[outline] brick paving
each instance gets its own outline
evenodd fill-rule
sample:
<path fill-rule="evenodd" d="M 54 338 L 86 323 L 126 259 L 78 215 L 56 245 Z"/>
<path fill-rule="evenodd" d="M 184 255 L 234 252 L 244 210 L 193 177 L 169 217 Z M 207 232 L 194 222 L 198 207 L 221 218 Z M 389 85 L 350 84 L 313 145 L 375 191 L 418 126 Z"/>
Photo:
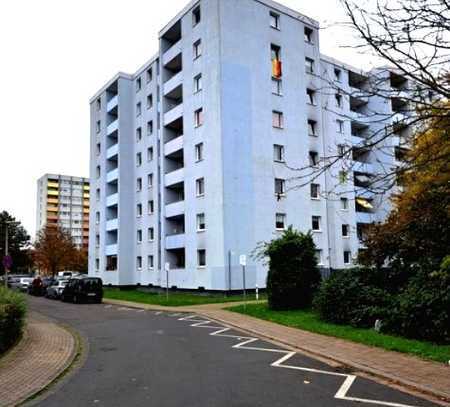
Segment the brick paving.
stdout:
<path fill-rule="evenodd" d="M 163 311 L 188 312 L 193 312 L 218 321 L 226 325 L 241 329 L 252 334 L 278 342 L 304 352 L 310 355 L 341 364 L 349 367 L 356 371 L 363 372 L 413 390 L 450 402 L 450 366 L 436 362 L 428 361 L 412 356 L 339 339 L 312 333 L 298 329 L 284 326 L 222 309 L 239 303 L 212 304 L 184 307 L 167 307 L 112 300 L 105 300 L 105 302 L 118 305 Z M 443 403 L 443 405 L 450 405 L 450 403 Z"/>
<path fill-rule="evenodd" d="M 72 362 L 76 353 L 76 341 L 72 334 L 68 331 L 37 314 L 31 313 L 28 318 L 24 336 L 17 346 L 0 359 L 0 407 L 13 406 L 18 404 L 44 388 L 63 372 Z"/>

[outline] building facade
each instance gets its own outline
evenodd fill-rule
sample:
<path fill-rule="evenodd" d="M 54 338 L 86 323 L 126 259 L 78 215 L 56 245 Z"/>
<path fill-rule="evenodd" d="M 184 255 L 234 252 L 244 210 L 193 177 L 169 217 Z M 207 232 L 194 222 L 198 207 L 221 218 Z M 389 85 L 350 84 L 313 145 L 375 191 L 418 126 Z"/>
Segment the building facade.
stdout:
<path fill-rule="evenodd" d="M 89 180 L 85 178 L 52 174 L 46 174 L 37 181 L 37 218 L 36 231 L 39 232 L 43 227 L 50 226 L 57 226 L 64 229 L 69 232 L 76 246 L 87 250 L 89 246 L 89 229 L 90 189 Z"/>
<path fill-rule="evenodd" d="M 367 135 L 391 119 L 380 119 L 368 113 L 372 109 L 390 114 L 393 107 L 380 98 L 368 98 L 363 92 L 370 75 L 320 54 L 318 22 L 270 0 L 202 0 L 192 2 L 159 32 L 160 51 L 134 74 L 119 73 L 97 92 L 91 100 L 91 222 L 89 256 L 89 273 L 102 278 L 106 284 L 170 286 L 191 289 L 203 288 L 213 290 L 242 289 L 243 279 L 238 256 L 247 254 L 246 287 L 265 286 L 267 267 L 250 256 L 259 242 L 275 238 L 290 224 L 302 231 L 312 231 L 320 264 L 324 270 L 351 266 L 361 246 L 360 241 L 367 224 L 384 218 L 389 211 L 389 200 L 379 198 L 363 186 L 376 171 L 395 165 L 395 145 L 391 139 L 379 153 L 366 149 Z M 336 156 L 350 152 L 351 165 L 346 170 L 339 161 L 327 171 L 319 171 L 305 184 L 301 171 L 320 164 L 322 157 Z M 390 86 L 390 73 L 385 69 L 386 83 Z"/>

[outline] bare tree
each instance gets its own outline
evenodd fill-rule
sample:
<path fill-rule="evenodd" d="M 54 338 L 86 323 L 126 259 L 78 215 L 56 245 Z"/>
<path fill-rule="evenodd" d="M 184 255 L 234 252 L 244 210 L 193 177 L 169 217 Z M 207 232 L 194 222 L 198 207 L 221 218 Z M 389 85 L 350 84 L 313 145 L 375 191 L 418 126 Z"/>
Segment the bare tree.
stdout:
<path fill-rule="evenodd" d="M 382 66 L 367 73 L 362 71 L 350 72 L 348 86 L 342 86 L 331 73 L 323 69 L 315 74 L 321 83 L 319 91 L 325 99 L 341 98 L 350 104 L 350 114 L 346 114 L 331 103 L 325 103 L 323 107 L 326 111 L 337 114 L 344 120 L 351 123 L 352 135 L 362 136 L 359 144 L 348 146 L 337 146 L 329 152 L 325 151 L 318 161 L 297 168 L 289 167 L 295 174 L 290 180 L 291 189 L 297 189 L 308 185 L 323 174 L 332 174 L 339 179 L 336 185 L 346 183 L 346 177 L 355 172 L 355 162 L 366 154 L 372 154 L 377 163 L 377 172 L 369 174 L 360 173 L 354 176 L 354 182 L 348 183 L 357 194 L 385 194 L 401 183 L 402 174 L 411 170 L 418 163 L 406 153 L 415 137 L 420 137 L 430 124 L 447 118 L 450 113 L 446 100 L 450 99 L 450 1 L 444 0 L 340 0 L 349 20 L 343 25 L 350 28 L 361 38 L 357 45 L 352 46 L 355 50 L 379 61 L 383 61 Z M 383 164 L 394 160 L 385 160 L 387 156 L 402 164 L 397 166 Z M 371 100 L 379 100 L 376 104 L 367 103 Z M 329 189 L 326 197 L 331 198 Z M 439 156 L 438 161 L 447 158 Z M 346 189 L 338 188 L 341 193 Z M 330 191 L 335 195 L 340 192 Z M 380 109 L 384 105 L 389 108 Z M 393 140 L 397 142 L 394 147 Z"/>

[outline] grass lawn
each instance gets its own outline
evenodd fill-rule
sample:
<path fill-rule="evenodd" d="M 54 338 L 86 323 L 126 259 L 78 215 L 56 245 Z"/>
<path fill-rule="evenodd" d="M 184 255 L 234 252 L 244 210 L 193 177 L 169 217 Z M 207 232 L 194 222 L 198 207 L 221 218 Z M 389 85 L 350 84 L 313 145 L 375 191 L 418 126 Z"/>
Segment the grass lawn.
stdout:
<path fill-rule="evenodd" d="M 431 343 L 408 339 L 390 335 L 377 333 L 376 331 L 369 329 L 361 329 L 343 325 L 337 325 L 324 322 L 319 319 L 317 314 L 312 311 L 274 311 L 269 309 L 266 303 L 248 304 L 244 310 L 244 305 L 226 308 L 231 311 L 249 315 L 258 318 L 278 323 L 284 325 L 316 333 L 339 338 L 385 349 L 411 354 L 426 359 L 447 363 L 450 359 L 450 345 L 436 345 Z"/>
<path fill-rule="evenodd" d="M 104 288 L 104 298 L 135 302 L 140 303 L 167 306 L 180 306 L 197 305 L 215 303 L 235 302 L 244 300 L 242 295 L 235 295 L 228 297 L 223 294 L 198 294 L 174 292 L 169 292 L 169 298 L 167 301 L 165 293 L 148 293 L 136 290 L 121 290 L 114 288 Z M 254 300 L 255 296 L 252 294 L 247 295 L 247 300 Z M 263 300 L 265 297 L 260 296 Z"/>

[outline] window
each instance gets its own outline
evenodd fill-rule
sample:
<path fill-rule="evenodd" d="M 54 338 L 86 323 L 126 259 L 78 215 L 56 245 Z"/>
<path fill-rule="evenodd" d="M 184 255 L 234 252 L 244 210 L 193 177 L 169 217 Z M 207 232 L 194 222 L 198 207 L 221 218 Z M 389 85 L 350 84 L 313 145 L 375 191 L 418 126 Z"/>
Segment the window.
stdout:
<path fill-rule="evenodd" d="M 136 81 L 136 92 L 139 92 L 141 90 L 142 84 L 141 78 L 138 78 Z"/>
<path fill-rule="evenodd" d="M 151 68 L 147 69 L 146 74 L 146 79 L 147 83 L 151 82 L 153 78 L 153 69 L 150 67 Z"/>
<path fill-rule="evenodd" d="M 340 82 L 341 80 L 342 73 L 340 69 L 336 68 L 334 68 L 334 75 L 335 81 Z"/>
<path fill-rule="evenodd" d="M 309 74 L 313 74 L 314 72 L 314 60 L 310 58 L 305 58 L 305 72 Z"/>
<path fill-rule="evenodd" d="M 147 150 L 147 161 L 149 161 L 149 162 L 153 160 L 153 147 L 148 147 Z"/>
<path fill-rule="evenodd" d="M 151 215 L 154 213 L 154 202 L 153 200 L 149 200 L 147 206 L 148 204 L 148 214 Z"/>
<path fill-rule="evenodd" d="M 199 214 L 197 214 L 197 231 L 202 231 L 206 230 L 205 218 L 205 214 L 203 213 Z"/>
<path fill-rule="evenodd" d="M 136 129 L 136 140 L 137 142 L 141 141 L 142 137 L 142 128 L 140 127 Z"/>
<path fill-rule="evenodd" d="M 148 241 L 150 242 L 154 241 L 154 228 L 150 227 L 150 229 L 149 227 L 147 231 Z"/>
<path fill-rule="evenodd" d="M 203 123 L 203 109 L 201 108 L 194 112 L 194 126 L 197 127 L 201 126 Z"/>
<path fill-rule="evenodd" d="M 151 270 L 154 268 L 154 257 L 153 255 L 149 255 L 147 260 L 148 264 L 148 269 Z"/>
<path fill-rule="evenodd" d="M 194 77 L 194 93 L 196 93 L 202 90 L 202 75 L 200 74 Z"/>
<path fill-rule="evenodd" d="M 339 172 L 339 182 L 342 184 L 347 182 L 348 175 L 347 171 L 342 170 L 342 171 Z"/>
<path fill-rule="evenodd" d="M 337 93 L 336 95 L 335 93 L 335 99 L 336 107 L 341 108 L 342 108 L 342 95 Z"/>
<path fill-rule="evenodd" d="M 322 250 L 318 249 L 319 250 L 315 250 L 315 254 L 318 265 L 322 265 L 323 264 L 322 255 Z"/>
<path fill-rule="evenodd" d="M 137 192 L 140 192 L 142 189 L 142 178 L 137 178 L 136 184 L 136 188 Z"/>
<path fill-rule="evenodd" d="M 348 210 L 348 198 L 342 197 L 341 199 L 340 197 L 341 209 L 342 210 Z"/>
<path fill-rule="evenodd" d="M 279 46 L 272 44 L 271 45 L 271 50 L 272 72 L 272 77 L 277 79 L 281 78 L 282 74 L 282 73 L 281 50 Z"/>
<path fill-rule="evenodd" d="M 95 267 L 96 271 L 99 271 L 100 265 L 100 261 L 97 257 L 95 260 Z"/>
<path fill-rule="evenodd" d="M 274 61 L 281 61 L 281 49 L 279 46 L 272 44 L 271 45 L 271 60 Z"/>
<path fill-rule="evenodd" d="M 308 88 L 306 91 L 307 99 L 307 103 L 311 105 L 315 105 L 315 91 L 313 90 Z"/>
<path fill-rule="evenodd" d="M 98 234 L 96 234 L 95 239 L 95 244 L 97 248 L 100 247 L 100 235 Z"/>
<path fill-rule="evenodd" d="M 320 199 L 320 186 L 321 185 L 312 183 L 311 185 L 311 189 L 310 194 L 311 192 L 311 198 L 314 199 Z"/>
<path fill-rule="evenodd" d="M 98 166 L 96 168 L 96 177 L 97 179 L 100 178 L 101 174 L 101 168 L 102 167 Z"/>
<path fill-rule="evenodd" d="M 313 120 L 308 120 L 308 134 L 311 136 L 317 136 L 316 130 L 317 126 L 317 122 Z"/>
<path fill-rule="evenodd" d="M 147 124 L 147 136 L 151 136 L 153 133 L 153 121 L 149 121 Z"/>
<path fill-rule="evenodd" d="M 274 12 L 270 12 L 270 26 L 278 30 L 280 29 L 280 15 Z"/>
<path fill-rule="evenodd" d="M 137 204 L 136 209 L 137 218 L 138 217 L 142 217 L 142 204 L 138 203 L 140 204 Z"/>
<path fill-rule="evenodd" d="M 142 152 L 141 154 L 140 152 L 136 154 L 136 166 L 138 166 L 138 167 L 142 165 Z"/>
<path fill-rule="evenodd" d="M 337 121 L 336 119 L 336 123 L 337 131 L 338 133 L 343 134 L 344 132 L 344 122 L 342 120 L 338 119 Z"/>
<path fill-rule="evenodd" d="M 284 146 L 280 145 L 274 145 L 274 161 L 279 162 L 283 162 L 285 161 L 284 154 Z"/>
<path fill-rule="evenodd" d="M 276 219 L 275 224 L 277 230 L 284 230 L 286 227 L 286 215 L 281 213 L 277 213 L 276 215 Z"/>
<path fill-rule="evenodd" d="M 139 101 L 136 105 L 136 115 L 138 118 L 141 114 L 141 104 Z"/>
<path fill-rule="evenodd" d="M 148 188 L 152 188 L 153 186 L 153 174 L 148 174 L 147 178 L 148 182 Z"/>
<path fill-rule="evenodd" d="M 96 105 L 97 111 L 100 111 L 101 109 L 101 100 L 99 97 L 96 101 Z"/>
<path fill-rule="evenodd" d="M 193 45 L 193 54 L 194 60 L 200 57 L 202 53 L 201 44 L 201 40 L 197 40 Z"/>
<path fill-rule="evenodd" d="M 99 224 L 100 222 L 100 212 L 96 212 L 95 216 L 95 220 L 96 224 Z"/>
<path fill-rule="evenodd" d="M 319 216 L 312 216 L 312 230 L 315 231 L 320 231 L 321 229 L 321 217 Z"/>
<path fill-rule="evenodd" d="M 200 23 L 201 19 L 201 11 L 200 6 L 194 9 L 192 13 L 193 22 L 193 26 L 195 26 Z"/>
<path fill-rule="evenodd" d="M 204 249 L 200 249 L 197 251 L 198 267 L 205 267 L 206 265 L 206 250 Z"/>
<path fill-rule="evenodd" d="M 137 230 L 137 242 L 138 244 L 142 243 L 142 230 L 138 229 L 140 230 Z"/>
<path fill-rule="evenodd" d="M 313 30 L 310 28 L 309 27 L 305 27 L 304 30 L 304 38 L 305 42 L 310 43 L 312 43 L 313 37 Z"/>
<path fill-rule="evenodd" d="M 140 270 L 142 270 L 142 258 L 141 256 L 137 256 L 137 260 L 136 261 L 137 265 L 137 269 Z"/>
<path fill-rule="evenodd" d="M 278 96 L 282 96 L 282 82 L 281 80 L 276 78 L 272 78 L 272 92 L 273 94 Z"/>
<path fill-rule="evenodd" d="M 204 195 L 205 193 L 204 177 L 196 180 L 196 195 L 199 197 Z"/>
<path fill-rule="evenodd" d="M 203 147 L 204 147 L 203 143 L 198 143 L 200 144 L 195 145 L 195 156 L 196 162 L 202 161 L 203 159 Z"/>
<path fill-rule="evenodd" d="M 285 188 L 285 180 L 276 178 L 274 182 L 275 190 L 275 194 L 279 196 L 280 195 L 284 195 L 286 191 Z"/>
<path fill-rule="evenodd" d="M 101 122 L 99 119 L 96 123 L 96 132 L 99 133 L 100 133 L 101 129 Z"/>
<path fill-rule="evenodd" d="M 100 190 L 98 187 L 96 190 L 96 200 L 99 201 L 100 199 Z"/>
<path fill-rule="evenodd" d="M 151 109 L 153 106 L 153 96 L 154 95 L 150 94 L 147 96 L 147 100 L 146 105 L 147 109 Z"/>
<path fill-rule="evenodd" d="M 349 251 L 344 251 L 343 254 L 344 260 L 344 264 L 350 264 L 351 262 L 351 252 Z"/>
<path fill-rule="evenodd" d="M 96 154 L 97 156 L 101 154 L 101 143 L 97 143 L 96 146 Z"/>
<path fill-rule="evenodd" d="M 272 124 L 274 128 L 277 128 L 282 129 L 284 125 L 283 114 L 282 112 L 274 111 L 272 113 Z"/>
<path fill-rule="evenodd" d="M 345 155 L 346 151 L 346 146 L 342 144 L 339 144 L 337 147 L 338 151 L 338 155 L 339 157 L 343 157 Z"/>
<path fill-rule="evenodd" d="M 314 151 L 310 151 L 309 154 L 309 160 L 310 166 L 317 166 L 319 163 L 319 157 L 318 153 Z"/>
<path fill-rule="evenodd" d="M 350 228 L 348 224 L 342 224 L 342 236 L 346 238 L 348 238 L 350 233 Z"/>

